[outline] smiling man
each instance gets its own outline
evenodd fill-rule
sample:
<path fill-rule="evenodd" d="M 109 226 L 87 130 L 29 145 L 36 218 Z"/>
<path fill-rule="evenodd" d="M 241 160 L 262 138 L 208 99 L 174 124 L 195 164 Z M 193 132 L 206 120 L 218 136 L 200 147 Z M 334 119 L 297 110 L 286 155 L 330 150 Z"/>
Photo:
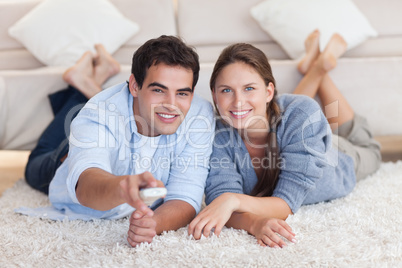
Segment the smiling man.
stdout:
<path fill-rule="evenodd" d="M 200 209 L 206 179 L 208 172 L 214 129 L 214 122 L 212 104 L 193 94 L 198 79 L 199 69 L 198 55 L 178 38 L 170 36 L 162 36 L 148 41 L 134 53 L 132 65 L 132 72 L 129 81 L 112 87 L 101 92 L 89 100 L 71 124 L 68 156 L 57 170 L 49 188 L 49 198 L 57 212 L 47 216 L 54 218 L 66 216 L 72 219 L 91 219 L 95 218 L 116 219 L 131 215 L 128 236 L 128 241 L 133 247 L 142 242 L 151 242 L 154 236 L 168 230 L 175 230 L 188 224 Z M 138 200 L 139 181 L 146 181 L 145 177 L 153 177 L 157 179 L 160 186 L 166 185 L 167 196 L 151 205 L 152 211 L 143 206 L 137 210 L 133 208 Z"/>

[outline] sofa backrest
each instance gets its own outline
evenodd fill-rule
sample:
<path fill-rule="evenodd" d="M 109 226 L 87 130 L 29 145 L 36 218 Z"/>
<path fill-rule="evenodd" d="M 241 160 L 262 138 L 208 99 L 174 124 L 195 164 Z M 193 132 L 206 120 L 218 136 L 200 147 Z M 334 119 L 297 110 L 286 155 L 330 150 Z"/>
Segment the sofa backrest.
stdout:
<path fill-rule="evenodd" d="M 140 31 L 135 35 L 115 53 L 115 57 L 121 64 L 131 64 L 132 53 L 142 44 L 149 39 L 157 37 L 163 34 L 170 35 L 177 35 L 174 1 L 170 0 L 110 0 L 119 10 L 125 16 L 140 25 Z M 10 0 L 0 1 L 0 70 L 29 69 L 45 66 L 29 53 L 21 43 L 8 35 L 8 29 L 15 23 L 43 0 L 20 0 L 16 1 Z"/>
<path fill-rule="evenodd" d="M 196 47 L 202 62 L 215 62 L 219 54 L 223 48 L 232 43 L 239 42 L 245 42 L 250 43 L 260 48 L 265 52 L 269 59 L 290 59 L 287 55 L 277 43 L 265 32 L 260 27 L 250 14 L 250 8 L 263 1 L 261 0 L 250 0 L 246 1 L 242 0 L 178 0 L 178 27 L 179 35 L 183 37 L 189 44 Z M 402 9 L 402 1 L 398 0 L 353 0 L 356 5 L 367 18 L 375 29 L 378 31 L 378 37 L 370 39 L 361 45 L 347 52 L 343 57 L 378 57 L 402 55 L 402 18 L 399 13 Z"/>
<path fill-rule="evenodd" d="M 232 43 L 239 42 L 246 42 L 251 43 L 264 51 L 270 59 L 290 59 L 287 55 L 273 39 L 259 27 L 258 23 L 252 18 L 249 11 L 251 7 L 257 4 L 263 0 L 156 0 L 110 0 L 125 16 L 139 24 L 141 28 L 139 32 L 116 52 L 113 56 L 122 64 L 131 64 L 131 57 L 134 51 L 145 41 L 163 34 L 172 35 L 180 35 L 189 44 L 196 47 L 200 57 L 200 61 L 204 63 L 214 63 L 223 48 Z M 347 52 L 343 57 L 381 57 L 402 55 L 402 17 L 399 13 L 402 9 L 402 0 L 353 0 L 380 35 L 376 38 L 372 38 L 361 45 Z M 8 28 L 43 0 L 6 0 L 0 2 L 0 70 L 21 69 L 31 69 L 44 66 L 29 53 L 19 42 L 8 35 Z M 175 5 L 177 1 L 177 12 L 175 12 Z"/>

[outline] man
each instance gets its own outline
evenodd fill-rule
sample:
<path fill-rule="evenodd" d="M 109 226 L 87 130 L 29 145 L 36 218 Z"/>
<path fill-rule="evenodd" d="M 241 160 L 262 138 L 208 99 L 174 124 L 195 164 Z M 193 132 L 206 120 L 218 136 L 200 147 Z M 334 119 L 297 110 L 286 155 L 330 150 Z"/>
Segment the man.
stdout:
<path fill-rule="evenodd" d="M 128 83 L 119 84 L 101 92 L 89 100 L 71 124 L 68 156 L 57 170 L 49 187 L 49 197 L 52 204 L 61 215 L 57 216 L 54 211 L 50 214 L 52 218 L 67 216 L 72 219 L 87 219 L 98 218 L 113 219 L 125 217 L 137 209 L 131 216 L 128 234 L 128 241 L 133 247 L 143 242 L 151 242 L 154 236 L 168 230 L 175 230 L 188 224 L 199 211 L 207 175 L 214 131 L 213 106 L 193 93 L 198 79 L 199 69 L 198 55 L 177 38 L 170 36 L 162 36 L 148 41 L 136 51 L 133 57 L 132 72 Z M 138 197 L 138 188 L 146 186 L 157 186 L 153 178 L 159 179 L 158 186 L 166 185 L 167 194 L 164 199 L 154 203 L 151 212 Z"/>

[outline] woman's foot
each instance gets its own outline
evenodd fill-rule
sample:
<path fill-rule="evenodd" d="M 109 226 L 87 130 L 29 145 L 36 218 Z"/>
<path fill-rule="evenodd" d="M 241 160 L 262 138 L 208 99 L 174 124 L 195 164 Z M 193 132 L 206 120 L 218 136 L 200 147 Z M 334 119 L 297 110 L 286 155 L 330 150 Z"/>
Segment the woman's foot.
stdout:
<path fill-rule="evenodd" d="M 320 34 L 319 30 L 314 30 L 306 39 L 304 44 L 306 53 L 302 60 L 299 62 L 297 67 L 300 73 L 305 75 L 310 68 L 312 64 L 316 59 L 320 53 L 319 46 L 319 40 Z"/>
<path fill-rule="evenodd" d="M 91 52 L 87 50 L 83 55 L 77 62 L 76 64 L 65 71 L 62 77 L 65 82 L 74 87 L 78 90 L 89 99 L 102 90 L 100 86 L 96 83 L 94 79 L 93 56 Z"/>
<path fill-rule="evenodd" d="M 335 67 L 337 63 L 337 59 L 345 52 L 347 48 L 347 44 L 346 42 L 341 35 L 337 34 L 333 34 L 331 38 L 324 50 L 320 55 L 316 61 L 320 65 L 323 70 L 327 72 L 331 70 Z"/>
<path fill-rule="evenodd" d="M 94 78 L 97 84 L 101 85 L 109 78 L 116 74 L 120 71 L 120 65 L 106 50 L 102 44 L 97 44 L 96 43 L 95 48 L 97 52 L 97 57 L 95 58 L 94 71 Z"/>

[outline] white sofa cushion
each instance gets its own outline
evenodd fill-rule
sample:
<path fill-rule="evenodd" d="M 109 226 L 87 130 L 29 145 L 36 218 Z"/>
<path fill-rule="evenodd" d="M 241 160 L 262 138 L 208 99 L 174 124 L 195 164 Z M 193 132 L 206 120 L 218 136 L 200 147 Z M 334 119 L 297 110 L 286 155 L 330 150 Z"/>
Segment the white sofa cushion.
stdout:
<path fill-rule="evenodd" d="M 68 66 L 74 64 L 86 50 L 93 50 L 94 43 L 102 43 L 109 52 L 113 53 L 139 30 L 139 26 L 133 22 L 124 17 L 113 4 L 106 0 L 46 0 L 38 5 L 9 29 L 9 34 L 18 40 L 36 57 L 42 62 L 48 65 L 63 66 Z"/>
<path fill-rule="evenodd" d="M 338 33 L 344 38 L 348 45 L 348 49 L 353 48 L 362 43 L 370 37 L 374 37 L 378 34 L 365 17 L 354 4 L 351 0 L 266 0 L 251 9 L 251 13 L 265 31 L 281 45 L 291 58 L 296 59 L 302 56 L 304 52 L 304 41 L 311 32 L 316 29 L 320 29 L 320 50 L 324 49 L 333 34 Z"/>

